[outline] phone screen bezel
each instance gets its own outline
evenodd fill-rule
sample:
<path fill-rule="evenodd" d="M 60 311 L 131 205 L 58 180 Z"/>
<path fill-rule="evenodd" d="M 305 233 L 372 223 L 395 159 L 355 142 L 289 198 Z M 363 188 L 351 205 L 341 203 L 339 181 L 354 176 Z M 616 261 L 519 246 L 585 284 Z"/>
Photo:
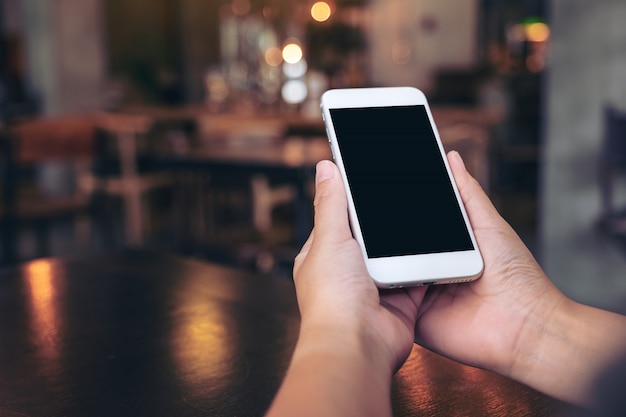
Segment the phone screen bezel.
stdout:
<path fill-rule="evenodd" d="M 326 126 L 333 157 L 341 172 L 348 198 L 348 207 L 353 234 L 361 248 L 369 271 L 377 285 L 381 287 L 393 287 L 424 284 L 425 283 L 446 283 L 473 280 L 482 273 L 483 263 L 476 240 L 447 160 L 444 149 L 425 96 L 420 90 L 410 87 L 384 87 L 382 88 L 368 88 L 329 90 L 322 96 L 321 105 L 322 113 Z M 368 257 L 361 228 L 352 197 L 352 191 L 346 175 L 342 154 L 337 139 L 330 111 L 336 109 L 399 106 L 413 106 L 416 105 L 424 106 L 438 146 L 440 156 L 443 162 L 467 231 L 472 241 L 474 249 L 470 250 L 372 258 Z"/>

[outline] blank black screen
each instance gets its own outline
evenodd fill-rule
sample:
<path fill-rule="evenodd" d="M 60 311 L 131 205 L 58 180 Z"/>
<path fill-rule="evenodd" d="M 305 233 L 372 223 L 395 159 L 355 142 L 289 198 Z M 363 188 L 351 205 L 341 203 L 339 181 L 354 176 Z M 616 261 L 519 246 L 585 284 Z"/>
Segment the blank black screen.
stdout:
<path fill-rule="evenodd" d="M 407 106 L 331 109 L 330 112 L 364 240 L 367 253 L 370 258 L 469 250 L 474 248 L 459 208 L 424 105 Z"/>

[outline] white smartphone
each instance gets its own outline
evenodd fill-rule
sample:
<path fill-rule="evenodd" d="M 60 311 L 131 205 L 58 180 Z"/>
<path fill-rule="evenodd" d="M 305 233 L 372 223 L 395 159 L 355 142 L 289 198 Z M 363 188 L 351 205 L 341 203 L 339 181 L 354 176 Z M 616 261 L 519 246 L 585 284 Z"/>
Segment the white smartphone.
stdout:
<path fill-rule="evenodd" d="M 420 90 L 410 87 L 384 87 L 328 90 L 321 98 L 321 107 L 334 160 L 340 169 L 347 193 L 352 232 L 362 249 L 368 270 L 378 287 L 385 288 L 470 281 L 479 277 L 483 269 L 483 261 L 470 224 L 451 172 L 425 96 Z"/>

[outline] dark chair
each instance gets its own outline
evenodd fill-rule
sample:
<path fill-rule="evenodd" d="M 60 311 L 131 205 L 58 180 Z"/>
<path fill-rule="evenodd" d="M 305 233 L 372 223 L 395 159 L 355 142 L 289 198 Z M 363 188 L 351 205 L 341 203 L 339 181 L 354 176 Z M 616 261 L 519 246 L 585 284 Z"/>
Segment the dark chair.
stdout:
<path fill-rule="evenodd" d="M 625 207 L 616 207 L 614 196 L 617 176 L 626 169 L 626 112 L 618 110 L 611 106 L 607 106 L 604 110 L 604 127 L 599 160 L 599 182 L 601 197 L 601 206 L 602 210 L 598 224 L 604 230 L 612 234 L 626 234 L 626 214 Z"/>
<path fill-rule="evenodd" d="M 95 128 L 88 119 L 81 117 L 58 117 L 27 120 L 4 127 L 1 133 L 1 157 L 0 165 L 2 172 L 0 176 L 2 199 L 0 203 L 0 264 L 9 264 L 24 260 L 24 256 L 19 252 L 19 241 L 20 231 L 27 228 L 33 231 L 36 237 L 36 257 L 50 256 L 49 237 L 49 230 L 52 224 L 64 221 L 75 221 L 74 234 L 76 239 L 84 240 L 89 230 L 89 221 L 93 207 L 90 162 L 92 157 Z M 64 165 L 72 175 L 72 184 L 63 184 L 67 191 L 58 195 L 45 191 L 34 174 L 44 164 L 52 161 Z"/>
<path fill-rule="evenodd" d="M 150 149 L 150 135 L 166 132 L 165 127 L 157 124 L 151 116 L 140 114 L 108 113 L 102 112 L 93 117 L 98 131 L 96 145 L 97 151 L 96 172 L 100 193 L 107 198 L 120 198 L 122 203 L 124 236 L 126 246 L 142 246 L 145 241 L 150 211 L 145 202 L 145 197 L 156 190 L 170 187 L 174 183 L 171 175 L 158 167 L 154 160 L 155 149 Z M 171 148 L 175 148 L 175 144 L 167 144 Z"/>

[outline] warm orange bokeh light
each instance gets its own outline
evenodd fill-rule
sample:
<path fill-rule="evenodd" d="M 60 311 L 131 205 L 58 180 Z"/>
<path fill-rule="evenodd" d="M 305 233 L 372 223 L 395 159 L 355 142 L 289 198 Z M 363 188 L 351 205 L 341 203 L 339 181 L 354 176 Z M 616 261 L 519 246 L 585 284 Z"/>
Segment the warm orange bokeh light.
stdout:
<path fill-rule="evenodd" d="M 247 14 L 250 10 L 251 6 L 249 0 L 233 0 L 231 4 L 231 8 L 234 14 L 240 16 Z"/>
<path fill-rule="evenodd" d="M 544 42 L 549 38 L 550 34 L 550 30 L 547 24 L 539 22 L 535 22 L 537 23 L 532 23 L 525 26 L 525 31 L 526 39 L 531 42 Z"/>
<path fill-rule="evenodd" d="M 282 62 L 282 51 L 277 47 L 271 47 L 266 50 L 266 51 L 264 55 L 265 60 L 267 64 L 273 67 L 279 66 Z"/>
<path fill-rule="evenodd" d="M 329 19 L 331 15 L 331 8 L 328 2 L 320 1 L 313 4 L 311 8 L 311 15 L 313 19 L 319 22 L 323 22 Z"/>
<path fill-rule="evenodd" d="M 303 58 L 303 53 L 302 49 L 298 44 L 294 43 L 289 43 L 284 46 L 282 52 L 282 56 L 285 62 L 292 64 L 299 62 Z"/>
<path fill-rule="evenodd" d="M 393 44 L 391 53 L 393 62 L 399 65 L 404 65 L 410 62 L 412 54 L 412 49 L 411 45 L 408 41 L 404 40 L 396 40 Z"/>

